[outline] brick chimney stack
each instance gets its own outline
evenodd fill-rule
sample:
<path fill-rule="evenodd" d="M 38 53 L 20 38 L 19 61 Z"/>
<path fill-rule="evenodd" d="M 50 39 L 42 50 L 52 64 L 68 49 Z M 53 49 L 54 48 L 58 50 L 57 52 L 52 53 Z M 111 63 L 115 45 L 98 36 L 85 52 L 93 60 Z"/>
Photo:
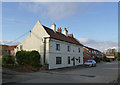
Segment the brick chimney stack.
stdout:
<path fill-rule="evenodd" d="M 57 29 L 57 32 L 62 33 L 62 31 L 61 27 Z"/>

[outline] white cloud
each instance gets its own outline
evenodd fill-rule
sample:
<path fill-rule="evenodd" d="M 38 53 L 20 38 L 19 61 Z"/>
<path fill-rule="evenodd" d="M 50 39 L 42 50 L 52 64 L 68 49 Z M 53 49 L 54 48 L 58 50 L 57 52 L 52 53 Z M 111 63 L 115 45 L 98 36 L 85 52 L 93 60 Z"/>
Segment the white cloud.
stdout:
<path fill-rule="evenodd" d="M 117 42 L 107 41 L 99 41 L 91 39 L 85 38 L 81 38 L 79 39 L 81 43 L 89 47 L 89 46 L 99 50 L 104 51 L 107 49 L 112 48 L 116 48 L 118 51 L 118 46 Z"/>
<path fill-rule="evenodd" d="M 39 13 L 41 17 L 46 18 L 51 20 L 55 20 L 65 18 L 70 16 L 76 13 L 78 8 L 78 5 L 74 3 L 21 3 L 18 5 L 22 8 L 24 8 L 30 12 L 34 13 L 36 13 L 34 14 Z"/>
<path fill-rule="evenodd" d="M 20 43 L 19 41 L 7 40 L 0 40 L 0 44 L 5 45 L 16 45 Z"/>

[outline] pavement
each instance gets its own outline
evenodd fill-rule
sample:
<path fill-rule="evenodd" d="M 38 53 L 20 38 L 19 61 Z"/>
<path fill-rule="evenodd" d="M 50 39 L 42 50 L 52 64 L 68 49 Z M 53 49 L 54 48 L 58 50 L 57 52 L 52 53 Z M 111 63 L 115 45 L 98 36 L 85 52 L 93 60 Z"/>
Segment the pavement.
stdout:
<path fill-rule="evenodd" d="M 12 83 L 10 82 L 17 83 L 110 83 L 114 81 L 115 80 L 117 80 L 118 76 L 118 62 L 114 62 L 116 61 L 112 62 L 104 62 L 98 63 L 96 67 L 89 67 L 91 68 L 87 67 L 81 66 L 71 68 L 67 68 L 52 70 L 36 72 L 31 73 L 27 73 L 20 75 L 16 75 L 12 78 L 5 81 L 3 82 L 6 83 Z M 3 80 L 5 80 L 4 78 Z"/>

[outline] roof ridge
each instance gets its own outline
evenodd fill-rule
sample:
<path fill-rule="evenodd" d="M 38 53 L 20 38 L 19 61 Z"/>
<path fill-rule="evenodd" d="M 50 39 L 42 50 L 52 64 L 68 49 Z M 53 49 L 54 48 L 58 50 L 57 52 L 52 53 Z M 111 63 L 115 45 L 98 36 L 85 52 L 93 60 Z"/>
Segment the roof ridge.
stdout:
<path fill-rule="evenodd" d="M 56 39 L 67 42 L 74 44 L 83 46 L 76 38 L 72 37 L 66 36 L 63 34 L 56 31 L 55 33 L 51 28 L 50 30 L 50 28 L 43 25 L 42 25 L 47 32 L 50 36 L 52 38 Z"/>

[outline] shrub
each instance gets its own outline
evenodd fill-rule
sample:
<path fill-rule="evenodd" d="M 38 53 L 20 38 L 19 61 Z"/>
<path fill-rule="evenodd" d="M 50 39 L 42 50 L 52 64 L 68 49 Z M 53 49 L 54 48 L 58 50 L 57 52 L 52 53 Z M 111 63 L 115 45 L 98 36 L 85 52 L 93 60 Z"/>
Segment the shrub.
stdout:
<path fill-rule="evenodd" d="M 23 55 L 24 57 L 23 63 L 26 64 L 28 64 L 29 65 L 31 61 L 30 59 L 31 55 L 30 56 L 31 51 L 25 51 L 25 54 Z"/>
<path fill-rule="evenodd" d="M 105 60 L 107 59 L 105 55 L 102 59 L 103 61 L 107 61 Z"/>
<path fill-rule="evenodd" d="M 107 62 L 111 62 L 111 60 L 107 58 L 106 61 Z"/>
<path fill-rule="evenodd" d="M 40 54 L 36 51 L 25 51 L 21 50 L 23 51 L 18 51 L 16 54 L 16 59 L 18 64 L 21 65 L 26 65 L 24 64 L 30 65 L 35 67 L 40 66 Z"/>
<path fill-rule="evenodd" d="M 120 52 L 118 52 L 117 61 L 120 61 Z"/>
<path fill-rule="evenodd" d="M 26 51 L 25 51 L 21 50 L 23 51 L 18 51 L 16 54 L 16 59 L 18 64 L 20 65 L 24 65 L 25 63 L 24 64 L 25 61 Z"/>
<path fill-rule="evenodd" d="M 93 59 L 97 62 L 96 63 L 100 62 L 101 59 L 97 57 L 96 57 Z"/>
<path fill-rule="evenodd" d="M 2 64 L 4 65 L 8 65 L 16 63 L 15 62 L 14 56 L 10 55 L 3 55 L 2 58 Z"/>
<path fill-rule="evenodd" d="M 106 58 L 106 56 L 104 56 L 102 60 L 105 62 L 111 62 L 112 59 Z"/>
<path fill-rule="evenodd" d="M 30 65 L 34 66 L 35 67 L 40 66 L 40 53 L 39 55 L 38 51 L 32 51 L 30 54 Z"/>
<path fill-rule="evenodd" d="M 118 55 L 117 57 L 117 61 L 120 61 L 120 59 Z"/>

